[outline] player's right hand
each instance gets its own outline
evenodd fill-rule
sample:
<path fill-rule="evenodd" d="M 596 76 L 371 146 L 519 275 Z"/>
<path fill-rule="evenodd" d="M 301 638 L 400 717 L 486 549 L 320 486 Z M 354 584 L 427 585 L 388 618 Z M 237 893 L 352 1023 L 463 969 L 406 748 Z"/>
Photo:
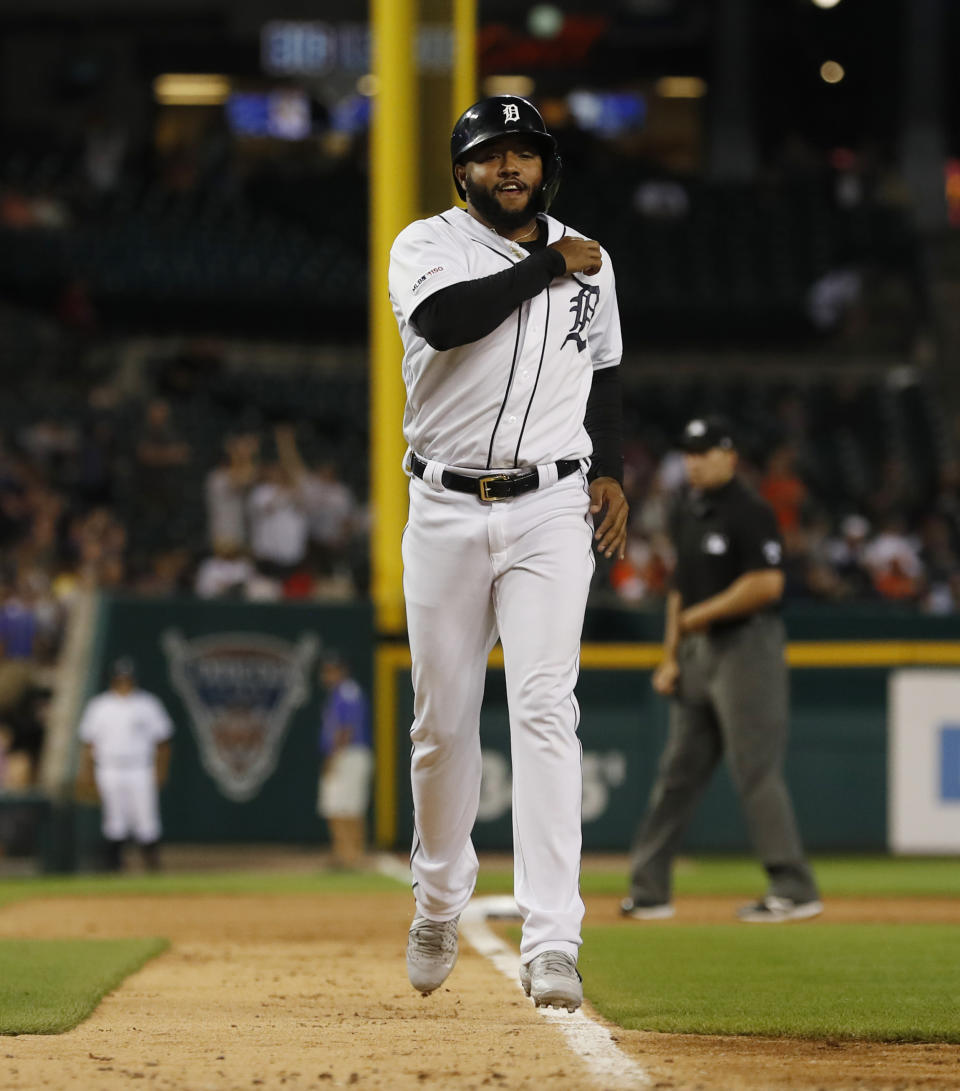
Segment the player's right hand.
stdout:
<path fill-rule="evenodd" d="M 602 255 L 600 245 L 597 241 L 584 239 L 574 236 L 565 236 L 549 246 L 563 255 L 566 265 L 566 274 L 581 272 L 591 276 L 599 272 L 602 264 Z"/>
<path fill-rule="evenodd" d="M 652 679 L 652 686 L 657 693 L 662 696 L 670 696 L 676 694 L 679 677 L 679 666 L 676 659 L 666 659 L 660 663 L 654 672 Z"/>

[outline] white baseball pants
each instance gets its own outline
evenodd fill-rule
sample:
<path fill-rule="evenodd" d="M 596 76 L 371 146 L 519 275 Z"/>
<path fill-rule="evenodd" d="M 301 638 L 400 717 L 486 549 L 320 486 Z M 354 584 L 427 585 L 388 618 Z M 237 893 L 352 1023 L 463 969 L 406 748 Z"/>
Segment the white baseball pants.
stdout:
<path fill-rule="evenodd" d="M 122 841 L 132 836 L 139 844 L 150 844 L 159 840 L 161 833 L 158 792 L 154 767 L 121 768 L 96 765 L 95 778 L 101 801 L 103 837 L 112 841 Z"/>
<path fill-rule="evenodd" d="M 466 907 L 474 888 L 479 863 L 470 836 L 477 815 L 481 780 L 480 713 L 488 654 L 499 636 L 504 652 L 513 773 L 514 894 L 524 921 L 520 960 L 527 962 L 548 948 L 577 956 L 584 908 L 579 889 L 582 778 L 578 704 L 574 695 L 586 599 L 594 566 L 589 496 L 583 474 L 576 474 L 511 500 L 483 504 L 475 496 L 436 488 L 411 477 L 409 519 L 403 538 L 404 586 L 415 698 L 412 730 L 411 778 L 415 813 L 411 865 L 418 911 L 434 920 L 450 920 Z"/>

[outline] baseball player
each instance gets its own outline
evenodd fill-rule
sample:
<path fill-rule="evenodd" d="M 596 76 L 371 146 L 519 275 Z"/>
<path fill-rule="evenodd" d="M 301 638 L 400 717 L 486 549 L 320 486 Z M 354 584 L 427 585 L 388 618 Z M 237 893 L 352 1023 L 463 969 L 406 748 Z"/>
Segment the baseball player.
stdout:
<path fill-rule="evenodd" d="M 327 694 L 318 742 L 322 763 L 318 794 L 318 813 L 328 822 L 334 866 L 353 870 L 362 864 L 365 845 L 365 820 L 368 807 L 372 760 L 369 707 L 366 697 L 358 683 L 351 676 L 347 664 L 339 654 L 331 651 L 324 659 L 321 669 L 321 680 Z"/>
<path fill-rule="evenodd" d="M 585 605 L 594 564 L 591 542 L 607 557 L 623 554 L 627 517 L 622 478 L 621 402 L 618 372 L 622 346 L 613 271 L 606 251 L 546 214 L 559 183 L 561 165 L 555 142 L 535 107 L 523 98 L 502 94 L 477 102 L 457 121 L 450 139 L 454 182 L 466 205 L 411 224 L 395 240 L 390 255 L 389 290 L 404 347 L 406 469 L 409 475 L 409 520 L 403 536 L 404 587 L 415 696 L 411 772 L 415 816 L 411 861 L 416 907 L 406 947 L 409 981 L 425 995 L 440 986 L 456 963 L 458 918 L 473 892 L 478 866 L 470 835 L 478 810 L 481 771 L 479 717 L 488 655 L 499 636 L 504 655 L 512 750 L 515 896 L 523 920 L 521 980 L 537 1005 L 577 1009 L 583 998 L 577 966 L 583 906 L 579 891 L 581 781 L 578 707 L 574 694 Z"/>
<path fill-rule="evenodd" d="M 120 870 L 123 865 L 123 850 L 126 839 L 133 837 L 140 846 L 145 866 L 150 870 L 158 870 L 160 865 L 158 846 L 161 835 L 158 788 L 165 781 L 169 764 L 173 724 L 158 697 L 137 688 L 133 662 L 124 656 L 113 664 L 109 689 L 92 698 L 84 710 L 78 730 L 79 738 L 84 744 L 78 783 L 81 789 L 94 778 L 100 799 L 108 870 Z"/>
<path fill-rule="evenodd" d="M 815 880 L 805 859 L 782 769 L 788 730 L 788 677 L 785 659 L 785 631 L 778 607 L 784 584 L 781 542 L 773 509 L 736 474 L 737 446 L 728 421 L 717 416 L 690 420 L 680 438 L 690 489 L 680 497 L 670 522 L 677 563 L 668 599 L 663 660 L 652 676 L 657 693 L 671 697 L 669 735 L 647 811 L 631 847 L 631 894 L 622 904 L 623 915 L 641 920 L 671 917 L 671 866 L 687 825 L 719 761 L 725 754 L 754 846 L 768 874 L 768 895 L 738 912 L 743 922 L 778 922 L 808 918 L 823 911 Z"/>

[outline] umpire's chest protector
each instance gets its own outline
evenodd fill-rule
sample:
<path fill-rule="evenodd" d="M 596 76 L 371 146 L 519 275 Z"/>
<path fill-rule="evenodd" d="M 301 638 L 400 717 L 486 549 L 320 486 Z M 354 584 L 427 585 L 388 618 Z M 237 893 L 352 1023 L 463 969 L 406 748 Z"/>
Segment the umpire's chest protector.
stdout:
<path fill-rule="evenodd" d="M 461 209 L 453 208 L 438 216 L 413 223 L 398 236 L 391 251 L 389 283 L 391 300 L 404 346 L 403 373 L 407 394 L 403 433 L 409 446 L 423 457 L 466 468 L 529 466 L 562 458 L 582 458 L 592 453 L 583 421 L 594 370 L 619 364 L 622 347 L 614 274 L 606 251 L 599 274 L 589 277 L 581 273 L 554 278 L 547 289 L 521 304 L 496 329 L 478 341 L 445 351 L 433 349 L 411 325 L 410 318 L 422 302 L 445 287 L 497 274 L 529 256 L 520 246 L 504 239 Z M 541 215 L 548 228 L 548 244 L 574 232 L 549 216 Z"/>

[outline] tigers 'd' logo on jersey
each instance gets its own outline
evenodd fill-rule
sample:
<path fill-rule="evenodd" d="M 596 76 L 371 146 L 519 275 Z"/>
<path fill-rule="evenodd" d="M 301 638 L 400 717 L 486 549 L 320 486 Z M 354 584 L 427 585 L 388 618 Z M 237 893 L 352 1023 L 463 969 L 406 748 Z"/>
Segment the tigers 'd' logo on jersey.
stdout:
<path fill-rule="evenodd" d="M 202 764 L 224 796 L 236 802 L 245 802 L 256 796 L 277 765 L 292 712 L 306 701 L 309 693 L 309 672 L 319 646 L 313 635 L 302 635 L 295 644 L 258 633 L 222 633 L 188 640 L 172 629 L 161 636 L 172 682 L 185 703 L 200 752 Z"/>
<path fill-rule="evenodd" d="M 572 326 L 563 343 L 574 341 L 577 346 L 578 352 L 582 352 L 586 346 L 584 334 L 595 313 L 599 301 L 600 291 L 599 286 L 583 284 L 576 295 L 571 298 L 569 310 L 573 316 Z"/>

